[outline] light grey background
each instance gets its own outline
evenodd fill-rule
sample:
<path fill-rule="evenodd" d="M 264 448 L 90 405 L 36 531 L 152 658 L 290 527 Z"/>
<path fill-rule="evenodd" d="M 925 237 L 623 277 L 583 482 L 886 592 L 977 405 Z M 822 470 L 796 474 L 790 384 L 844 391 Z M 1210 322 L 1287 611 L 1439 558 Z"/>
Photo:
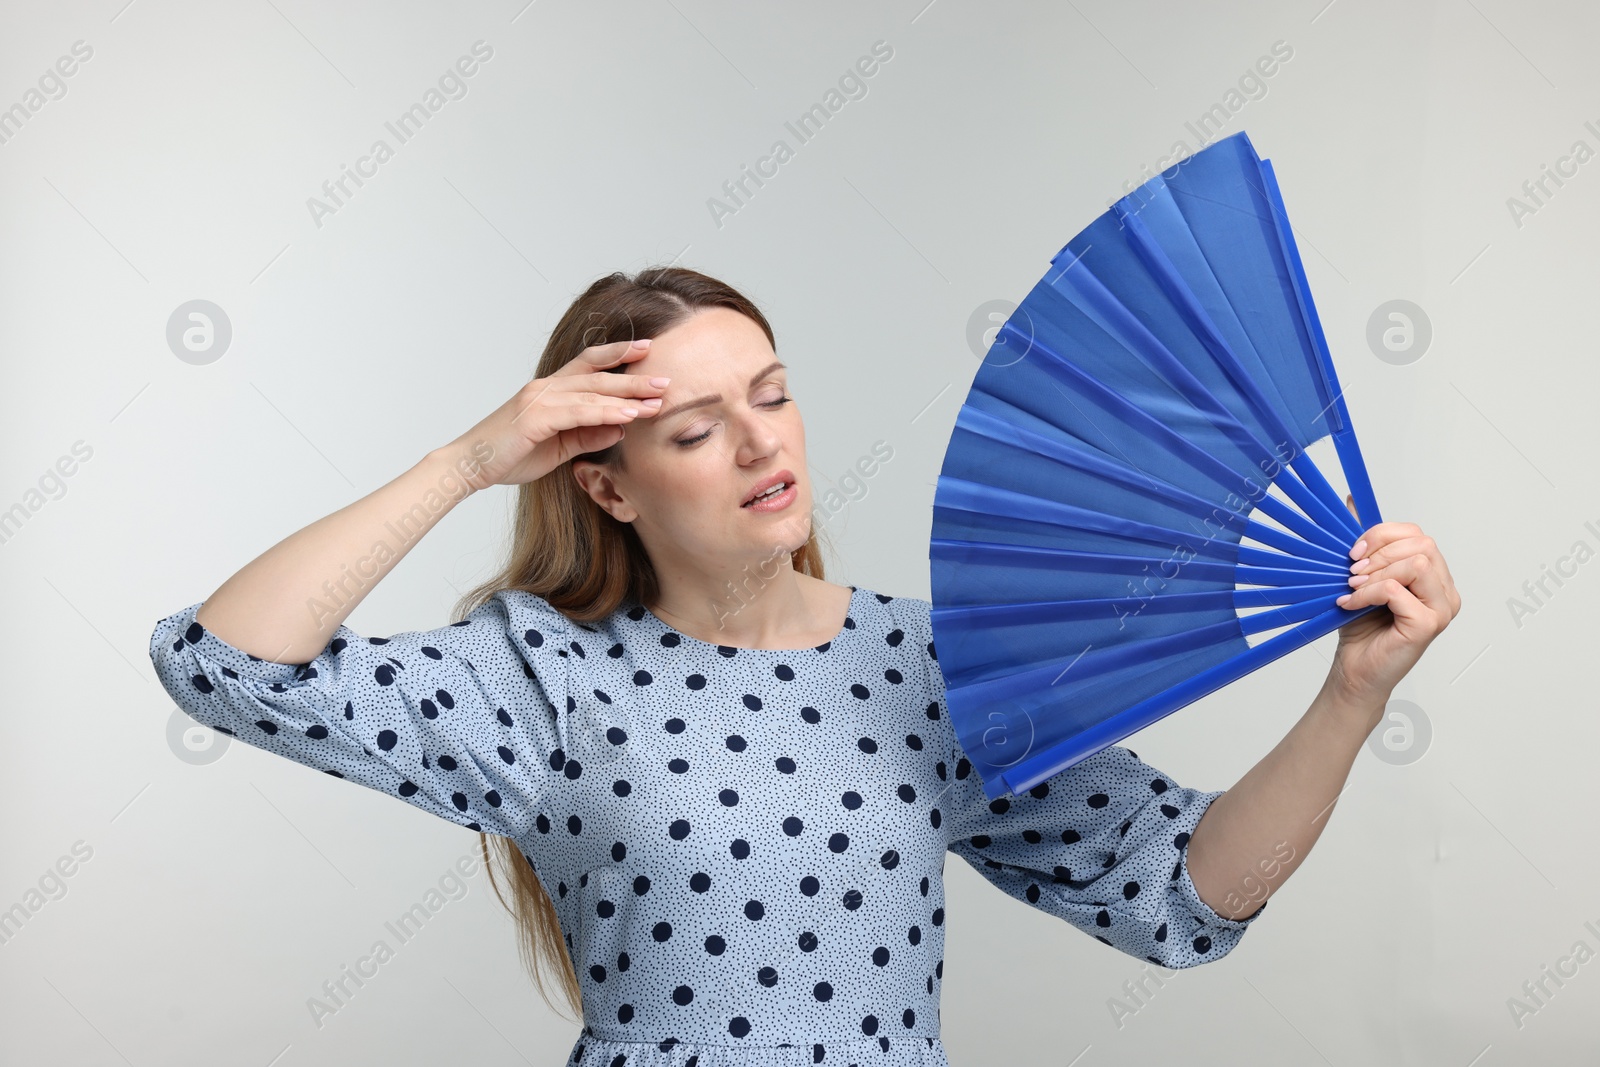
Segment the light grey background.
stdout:
<path fill-rule="evenodd" d="M 445 821 L 236 743 L 209 765 L 180 760 L 145 648 L 155 620 L 195 602 L 277 540 L 379 486 L 501 404 L 526 378 L 556 316 L 597 275 L 675 259 L 741 286 L 771 317 L 808 425 L 810 473 L 822 486 L 886 440 L 895 454 L 828 528 L 842 556 L 829 577 L 895 594 L 926 596 L 929 511 L 944 445 L 975 368 L 969 319 L 988 300 L 1020 300 L 1060 246 L 1179 142 L 1214 104 L 1274 162 L 1386 518 L 1418 522 L 1450 560 L 1466 609 L 1394 694 L 1425 713 L 1433 733 L 1423 758 L 1396 764 L 1364 750 L 1317 849 L 1228 959 L 1175 976 L 1119 1027 L 1109 1003 L 1143 965 L 996 891 L 952 857 L 942 1033 L 955 1064 L 1574 1064 L 1594 1061 L 1600 963 L 1587 960 L 1518 1026 L 1507 1000 L 1596 931 L 1594 614 L 1600 601 L 1593 310 L 1600 162 L 1587 161 L 1530 215 L 1507 204 L 1579 141 L 1600 149 L 1595 10 L 1575 2 L 1015 3 L 739 4 L 681 0 L 423 3 L 8 2 L 0 32 L 0 108 L 18 103 L 78 40 L 94 52 L 0 147 L 0 511 L 23 507 L 0 546 L 4 590 L 0 909 L 21 901 L 74 845 L 93 854 L 0 950 L 0 1061 L 87 1064 L 561 1063 L 577 1028 L 546 1010 L 519 969 L 508 921 L 480 873 L 335 1016 L 316 1027 L 305 1003 L 478 841 Z M 1326 670 L 1332 634 L 1127 741 L 1183 785 L 1224 789 L 1269 750 L 1305 709 Z M 444 521 L 349 620 L 369 635 L 436 626 L 502 549 L 510 490 L 478 495 Z M 305 202 L 358 157 L 478 39 L 493 58 L 320 227 Z M 197 367 L 167 346 L 168 317 L 192 299 L 216 303 L 233 329 L 222 358 Z M 1433 336 L 1421 359 L 1382 360 L 1366 342 L 1373 310 L 1398 298 L 1423 308 Z M 809 144 L 785 130 L 881 39 L 894 53 Z M 795 156 L 719 226 L 707 203 L 782 138 Z M 1280 40 L 1293 54 L 1228 112 L 1228 91 Z M 1536 604 L 1523 590 L 1574 551 L 1564 579 Z"/>

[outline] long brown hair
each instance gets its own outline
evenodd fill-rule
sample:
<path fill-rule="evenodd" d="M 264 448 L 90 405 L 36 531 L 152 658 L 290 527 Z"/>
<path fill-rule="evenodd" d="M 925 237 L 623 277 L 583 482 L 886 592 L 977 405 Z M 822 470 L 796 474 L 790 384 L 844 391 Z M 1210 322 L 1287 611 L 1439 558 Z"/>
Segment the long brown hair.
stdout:
<path fill-rule="evenodd" d="M 519 486 L 507 561 L 501 571 L 466 594 L 456 607 L 457 622 L 502 590 L 519 590 L 539 596 L 575 622 L 594 622 L 630 603 L 652 603 L 658 590 L 656 573 L 632 525 L 615 520 L 577 484 L 568 461 L 539 479 Z M 704 308 L 723 307 L 742 313 L 760 326 L 776 351 L 773 330 L 765 317 L 749 299 L 723 282 L 687 268 L 668 266 L 643 269 L 632 277 L 618 271 L 595 281 L 573 301 L 552 330 L 533 377 L 548 378 L 590 345 L 657 336 Z M 554 972 L 568 1005 L 581 1013 L 581 991 L 553 905 L 528 858 L 512 838 L 482 833 L 479 841 L 492 888 L 517 925 L 519 955 L 545 1002 L 559 1013 L 546 990 L 542 970 Z M 796 572 L 821 579 L 825 576 L 817 523 L 806 543 L 790 554 Z M 622 466 L 620 442 L 582 456 L 583 460 L 616 467 Z M 510 901 L 501 893 L 494 867 L 510 887 Z"/>

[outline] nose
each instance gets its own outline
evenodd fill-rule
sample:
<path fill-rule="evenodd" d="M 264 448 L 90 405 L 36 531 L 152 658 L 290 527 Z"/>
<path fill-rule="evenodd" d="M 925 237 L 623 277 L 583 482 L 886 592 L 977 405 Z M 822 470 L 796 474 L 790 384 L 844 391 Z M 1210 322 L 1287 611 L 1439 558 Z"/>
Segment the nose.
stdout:
<path fill-rule="evenodd" d="M 780 451 L 783 445 L 783 440 L 769 413 L 753 409 L 743 413 L 731 430 L 737 437 L 737 461 L 744 466 L 759 463 Z"/>

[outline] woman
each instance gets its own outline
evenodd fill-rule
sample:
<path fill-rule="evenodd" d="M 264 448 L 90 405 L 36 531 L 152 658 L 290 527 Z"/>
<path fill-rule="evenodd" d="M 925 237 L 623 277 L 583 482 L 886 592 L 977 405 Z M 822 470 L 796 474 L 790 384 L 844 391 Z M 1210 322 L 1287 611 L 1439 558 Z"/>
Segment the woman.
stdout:
<path fill-rule="evenodd" d="M 482 422 L 381 489 L 287 538 L 231 577 L 210 598 L 158 623 L 150 651 L 161 681 L 186 713 L 247 743 L 400 798 L 494 841 L 531 973 L 543 993 L 539 962 L 554 970 L 584 1018 L 569 1064 L 945 1064 L 939 1033 L 944 853 L 954 851 L 997 887 L 1129 954 L 1178 969 L 1224 957 L 1311 846 L 1389 692 L 1460 605 L 1438 548 L 1412 524 L 1380 523 L 1354 548 L 1349 606 L 1388 605 L 1344 627 L 1329 680 L 1290 734 L 1229 792 L 1184 789 L 1122 747 L 1108 748 L 1021 795 L 989 802 L 949 723 L 926 601 L 826 582 L 813 525 L 804 429 L 766 318 L 734 289 L 689 269 L 661 268 L 597 280 L 554 328 L 534 380 Z M 342 625 L 356 603 L 461 496 L 496 484 L 521 485 L 510 565 L 467 597 L 461 622 L 369 640 Z"/>

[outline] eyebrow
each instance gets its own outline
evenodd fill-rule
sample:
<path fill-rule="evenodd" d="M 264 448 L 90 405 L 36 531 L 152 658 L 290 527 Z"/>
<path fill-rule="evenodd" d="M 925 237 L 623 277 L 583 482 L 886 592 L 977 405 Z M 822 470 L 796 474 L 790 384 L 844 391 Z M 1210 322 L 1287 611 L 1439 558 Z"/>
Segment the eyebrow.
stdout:
<path fill-rule="evenodd" d="M 720 402 L 725 398 L 719 393 L 704 396 L 674 405 L 657 414 L 652 421 L 659 424 L 668 417 L 681 411 Z M 760 370 L 750 379 L 749 388 L 754 388 L 758 382 L 772 372 L 779 369 L 787 369 L 787 365 L 779 359 Z"/>

